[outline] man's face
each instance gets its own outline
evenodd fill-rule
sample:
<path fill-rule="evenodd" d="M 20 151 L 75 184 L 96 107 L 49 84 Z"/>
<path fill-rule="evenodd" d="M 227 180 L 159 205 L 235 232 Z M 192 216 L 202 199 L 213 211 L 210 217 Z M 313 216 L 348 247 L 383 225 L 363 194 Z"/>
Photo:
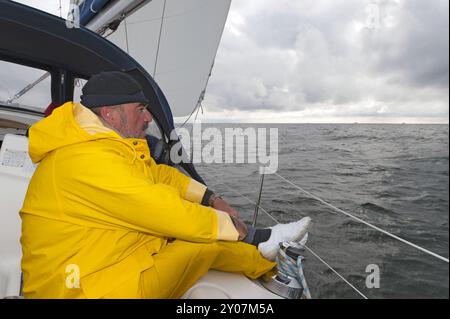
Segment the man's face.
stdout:
<path fill-rule="evenodd" d="M 145 138 L 145 132 L 148 127 L 148 124 L 152 121 L 152 117 L 150 113 L 147 109 L 145 104 L 139 103 L 127 103 L 113 109 L 110 112 L 114 114 L 112 118 L 113 119 L 112 124 L 115 129 L 125 138 Z"/>

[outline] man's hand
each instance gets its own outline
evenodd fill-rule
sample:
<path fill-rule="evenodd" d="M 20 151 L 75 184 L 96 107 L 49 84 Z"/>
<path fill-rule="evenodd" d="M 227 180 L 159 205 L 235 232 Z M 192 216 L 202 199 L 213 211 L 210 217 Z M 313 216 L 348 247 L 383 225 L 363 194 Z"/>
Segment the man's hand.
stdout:
<path fill-rule="evenodd" d="M 223 211 L 229 214 L 232 220 L 235 227 L 239 234 L 238 240 L 241 241 L 247 236 L 248 230 L 247 226 L 246 225 L 240 218 L 240 216 L 238 212 L 229 205 L 226 201 L 219 197 L 216 197 L 212 199 L 211 206 L 216 209 L 222 211 Z"/>
<path fill-rule="evenodd" d="M 223 211 L 229 214 L 230 216 L 239 218 L 240 216 L 238 212 L 234 209 L 225 201 L 221 198 L 215 198 L 213 202 L 212 203 L 212 207 L 219 210 Z"/>
<path fill-rule="evenodd" d="M 246 237 L 248 233 L 248 229 L 246 225 L 240 218 L 231 216 L 231 218 L 235 227 L 239 234 L 238 240 L 241 241 Z"/>

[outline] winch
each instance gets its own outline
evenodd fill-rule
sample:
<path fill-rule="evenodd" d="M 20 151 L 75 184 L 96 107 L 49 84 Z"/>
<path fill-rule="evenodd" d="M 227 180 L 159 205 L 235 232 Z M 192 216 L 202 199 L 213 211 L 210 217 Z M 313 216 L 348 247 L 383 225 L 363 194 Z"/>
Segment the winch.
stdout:
<path fill-rule="evenodd" d="M 261 280 L 262 285 L 267 289 L 280 296 L 289 299 L 301 299 L 305 292 L 307 292 L 306 296 L 309 295 L 308 287 L 304 287 L 307 281 L 301 280 L 302 274 L 300 263 L 305 250 L 301 244 L 294 242 L 284 242 L 280 244 L 280 249 L 277 258 L 277 273 L 270 277 Z"/>

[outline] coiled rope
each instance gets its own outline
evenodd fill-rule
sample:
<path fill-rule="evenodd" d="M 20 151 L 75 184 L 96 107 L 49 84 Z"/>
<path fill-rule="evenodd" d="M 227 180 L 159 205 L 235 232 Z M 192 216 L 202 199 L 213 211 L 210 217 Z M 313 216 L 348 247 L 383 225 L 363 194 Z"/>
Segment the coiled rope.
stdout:
<path fill-rule="evenodd" d="M 295 278 L 300 283 L 303 288 L 303 298 L 308 299 L 312 299 L 309 288 L 307 284 L 306 279 L 303 272 L 302 264 L 303 256 L 299 255 L 296 260 L 286 254 L 286 252 L 282 249 L 280 249 L 276 258 L 277 266 L 278 270 L 285 275 Z"/>

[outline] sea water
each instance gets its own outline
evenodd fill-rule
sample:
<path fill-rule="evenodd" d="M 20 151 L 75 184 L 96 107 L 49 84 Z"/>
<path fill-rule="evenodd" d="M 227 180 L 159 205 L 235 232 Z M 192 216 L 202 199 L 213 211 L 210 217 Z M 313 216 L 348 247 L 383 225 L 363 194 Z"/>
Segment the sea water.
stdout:
<path fill-rule="evenodd" d="M 449 125 L 418 125 L 356 124 L 202 124 L 206 127 L 216 127 L 223 131 L 228 127 L 278 128 L 278 174 L 295 184 L 343 210 L 391 233 L 448 258 L 449 246 Z M 369 298 L 449 298 L 449 269 L 447 263 L 396 240 L 327 207 L 296 189 L 274 174 L 265 176 L 261 206 L 280 222 L 290 222 L 309 215 L 314 221 L 309 233 L 308 246 Z M 249 201 L 256 202 L 260 184 L 259 164 L 210 164 L 200 163 L 195 166 L 212 190 L 220 194 L 237 210 L 248 223 L 252 222 L 255 205 Z M 360 298 L 360 296 L 311 253 L 305 252 L 304 270 L 313 298 Z M 379 288 L 367 286 L 368 277 L 373 266 L 379 269 Z M 260 210 L 257 226 L 264 227 L 272 226 L 275 222 Z"/>

